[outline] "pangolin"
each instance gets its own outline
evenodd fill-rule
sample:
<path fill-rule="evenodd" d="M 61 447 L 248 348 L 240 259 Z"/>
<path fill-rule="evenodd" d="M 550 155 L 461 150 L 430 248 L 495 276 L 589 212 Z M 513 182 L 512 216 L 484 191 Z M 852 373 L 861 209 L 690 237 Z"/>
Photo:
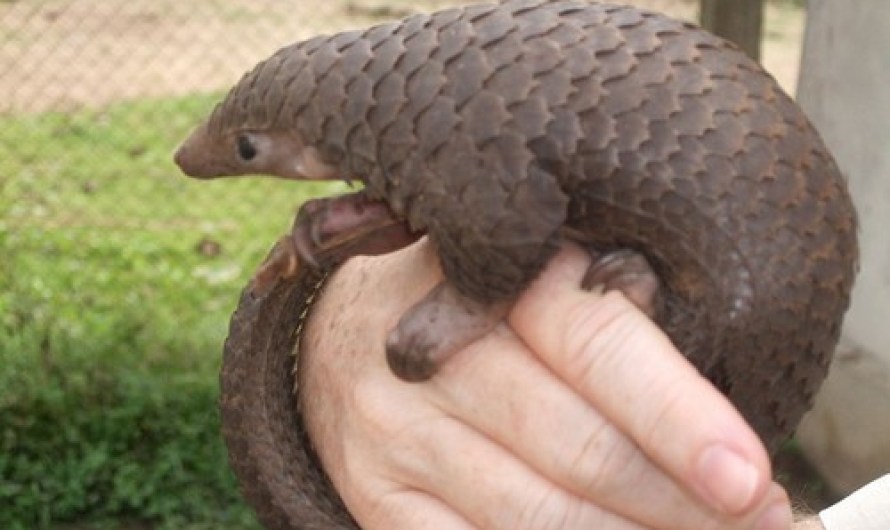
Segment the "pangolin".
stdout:
<path fill-rule="evenodd" d="M 406 314 L 389 337 L 386 357 L 400 377 L 417 381 L 430 377 L 449 353 L 490 328 L 566 238 L 583 244 L 596 256 L 588 279 L 624 290 L 647 310 L 697 368 L 731 399 L 771 450 L 793 430 L 825 376 L 848 303 L 858 257 L 855 213 L 841 172 L 806 117 L 768 74 L 733 45 L 691 24 L 635 8 L 573 0 L 508 0 L 410 16 L 404 20 L 312 39 L 285 47 L 247 73 L 180 148 L 175 159 L 184 172 L 199 179 L 257 173 L 295 179 L 344 179 L 364 183 L 360 192 L 306 204 L 273 263 L 298 263 L 299 272 L 333 249 L 344 250 L 326 268 L 354 252 L 389 252 L 426 233 L 437 247 L 446 280 Z M 302 513 L 295 500 L 259 501 L 266 523 L 275 528 L 314 528 L 293 515 L 275 520 L 274 511 Z M 252 458 L 246 434 L 232 448 L 234 461 Z M 231 419 L 255 413 L 242 404 L 227 409 Z M 261 420 L 271 424 L 293 421 L 267 412 Z M 640 278 L 657 278 L 657 284 L 636 290 Z M 242 472 L 242 481 L 263 480 Z"/>

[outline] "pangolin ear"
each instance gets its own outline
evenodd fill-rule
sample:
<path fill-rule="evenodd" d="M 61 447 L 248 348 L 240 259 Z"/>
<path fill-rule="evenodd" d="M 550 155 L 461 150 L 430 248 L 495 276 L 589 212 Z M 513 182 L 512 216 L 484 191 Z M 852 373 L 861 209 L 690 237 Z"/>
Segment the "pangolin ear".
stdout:
<path fill-rule="evenodd" d="M 315 147 L 307 146 L 300 150 L 295 166 L 296 170 L 303 178 L 316 180 L 326 180 L 340 177 L 340 173 L 337 167 L 329 164 L 324 161 L 319 151 Z"/>

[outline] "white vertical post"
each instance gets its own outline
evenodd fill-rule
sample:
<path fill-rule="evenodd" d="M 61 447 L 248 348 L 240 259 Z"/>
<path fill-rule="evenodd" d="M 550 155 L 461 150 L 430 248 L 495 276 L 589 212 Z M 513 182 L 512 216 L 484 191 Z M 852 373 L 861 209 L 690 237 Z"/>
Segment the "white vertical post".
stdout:
<path fill-rule="evenodd" d="M 849 180 L 860 221 L 861 266 L 854 291 L 853 304 L 845 322 L 846 343 L 839 351 L 827 383 L 819 397 L 816 409 L 806 418 L 797 434 L 805 450 L 835 488 L 847 492 L 873 477 L 890 471 L 890 3 L 886 0 L 808 0 L 809 11 L 798 94 L 798 100 L 816 125 Z"/>

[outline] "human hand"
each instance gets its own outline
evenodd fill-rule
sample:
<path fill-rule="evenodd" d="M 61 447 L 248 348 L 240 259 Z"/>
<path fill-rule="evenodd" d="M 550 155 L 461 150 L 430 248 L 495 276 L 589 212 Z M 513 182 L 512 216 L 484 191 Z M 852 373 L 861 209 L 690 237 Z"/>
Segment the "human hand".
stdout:
<path fill-rule="evenodd" d="M 349 260 L 328 283 L 307 324 L 300 370 L 303 417 L 326 470 L 356 520 L 364 529 L 511 530 L 595 528 L 602 529 L 789 529 L 792 516 L 784 490 L 770 482 L 769 461 L 759 441 L 731 405 L 678 354 L 664 335 L 617 292 L 600 295 L 582 291 L 579 286 L 590 259 L 574 247 L 562 251 L 513 308 L 506 323 L 453 357 L 429 383 L 407 384 L 393 377 L 386 364 L 382 344 L 402 313 L 442 278 L 432 246 L 424 242 L 384 257 Z"/>

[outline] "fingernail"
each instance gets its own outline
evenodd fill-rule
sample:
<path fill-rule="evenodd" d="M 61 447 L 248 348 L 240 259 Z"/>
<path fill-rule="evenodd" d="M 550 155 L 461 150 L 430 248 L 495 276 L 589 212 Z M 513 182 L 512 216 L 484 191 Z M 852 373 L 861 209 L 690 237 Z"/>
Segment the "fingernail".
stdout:
<path fill-rule="evenodd" d="M 764 511 L 754 528 L 757 530 L 787 530 L 791 527 L 792 521 L 792 513 L 788 503 L 781 502 L 772 505 Z"/>
<path fill-rule="evenodd" d="M 702 492 L 710 503 L 717 509 L 729 514 L 737 514 L 749 507 L 755 495 L 759 480 L 759 474 L 755 466 L 735 452 L 722 445 L 712 445 L 706 449 L 699 458 L 697 468 L 699 483 L 703 488 Z"/>

